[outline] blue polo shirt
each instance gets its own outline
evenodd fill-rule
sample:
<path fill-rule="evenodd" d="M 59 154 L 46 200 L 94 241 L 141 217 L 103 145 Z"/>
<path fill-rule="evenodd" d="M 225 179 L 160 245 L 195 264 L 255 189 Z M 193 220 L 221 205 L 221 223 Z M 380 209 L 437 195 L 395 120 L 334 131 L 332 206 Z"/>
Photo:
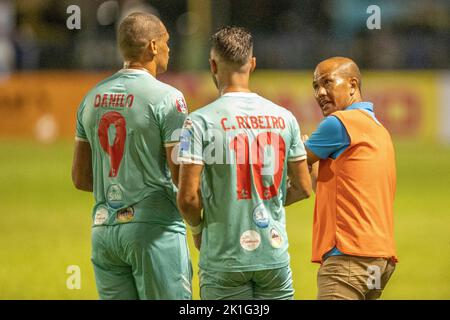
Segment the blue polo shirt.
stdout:
<path fill-rule="evenodd" d="M 312 133 L 309 139 L 305 142 L 305 146 L 320 159 L 326 159 L 328 158 L 335 159 L 347 149 L 350 145 L 350 139 L 347 131 L 345 127 L 337 117 L 330 115 L 321 121 L 316 131 Z M 357 102 L 347 107 L 344 111 L 351 110 L 363 110 L 369 114 L 377 123 L 379 123 L 373 111 L 373 104 L 369 102 Z M 324 255 L 325 259 L 331 256 L 342 255 L 344 254 L 335 247 Z"/>

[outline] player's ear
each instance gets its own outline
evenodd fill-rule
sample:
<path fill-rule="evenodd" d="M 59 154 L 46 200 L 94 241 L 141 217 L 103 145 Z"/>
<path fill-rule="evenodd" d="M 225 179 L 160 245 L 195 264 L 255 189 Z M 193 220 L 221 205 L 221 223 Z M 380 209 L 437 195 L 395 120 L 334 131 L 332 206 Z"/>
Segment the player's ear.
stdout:
<path fill-rule="evenodd" d="M 209 60 L 211 73 L 215 75 L 216 73 L 217 75 L 218 70 L 216 61 L 214 59 L 210 58 Z"/>
<path fill-rule="evenodd" d="M 157 49 L 156 40 L 154 39 L 153 38 L 150 42 L 148 47 L 151 54 L 154 56 L 157 54 Z"/>
<path fill-rule="evenodd" d="M 251 64 L 250 73 L 251 73 L 255 70 L 256 66 L 256 57 L 252 57 L 250 62 Z"/>
<path fill-rule="evenodd" d="M 351 78 L 350 81 L 350 95 L 352 96 L 357 92 L 359 85 L 358 80 L 355 78 Z"/>

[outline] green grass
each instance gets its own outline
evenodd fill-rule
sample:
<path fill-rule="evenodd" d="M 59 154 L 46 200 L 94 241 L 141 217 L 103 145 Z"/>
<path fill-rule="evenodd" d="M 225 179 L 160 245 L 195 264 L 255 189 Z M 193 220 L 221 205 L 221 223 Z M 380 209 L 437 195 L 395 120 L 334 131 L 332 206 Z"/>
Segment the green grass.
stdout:
<path fill-rule="evenodd" d="M 0 299 L 97 299 L 92 268 L 90 262 L 90 214 L 93 200 L 90 194 L 77 191 L 72 187 L 70 175 L 72 143 L 62 142 L 52 145 L 40 145 L 33 142 L 19 141 L 0 141 L 0 202 L 1 206 L 0 235 L 1 251 L 0 276 Z M 398 142 L 396 146 L 397 154 L 398 184 L 395 206 L 396 238 L 400 262 L 383 296 L 384 299 L 450 299 L 450 149 L 434 144 Z M 316 294 L 316 274 L 318 266 L 310 262 L 313 198 L 287 209 L 287 219 L 290 242 L 291 263 L 293 270 L 296 299 L 314 299 Z M 66 288 L 67 270 L 68 265 L 80 265 L 82 278 L 81 290 L 70 290 Z M 197 254 L 189 238 L 193 258 L 194 272 L 194 297 L 198 299 Z"/>

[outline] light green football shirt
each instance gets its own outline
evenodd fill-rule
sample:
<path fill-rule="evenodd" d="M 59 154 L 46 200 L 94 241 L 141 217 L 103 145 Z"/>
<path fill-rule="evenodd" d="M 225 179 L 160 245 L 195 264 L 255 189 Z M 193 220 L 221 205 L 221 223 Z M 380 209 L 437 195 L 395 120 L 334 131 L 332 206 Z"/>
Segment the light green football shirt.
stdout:
<path fill-rule="evenodd" d="M 212 103 L 190 114 L 184 124 L 180 140 L 179 160 L 185 163 L 203 164 L 201 191 L 202 195 L 204 226 L 200 256 L 200 268 L 208 270 L 224 272 L 239 272 L 265 270 L 289 265 L 288 242 L 286 228 L 285 211 L 283 205 L 286 195 L 287 161 L 298 161 L 306 158 L 306 153 L 300 137 L 299 125 L 291 112 L 253 93 L 234 92 L 225 94 Z"/>
<path fill-rule="evenodd" d="M 179 138 L 179 132 L 187 115 L 187 107 L 182 93 L 174 88 L 157 80 L 146 71 L 133 69 L 123 69 L 97 85 L 89 92 L 80 105 L 77 116 L 76 137 L 89 142 L 92 150 L 93 177 L 95 204 L 93 215 L 94 226 L 103 225 L 112 225 L 125 222 L 148 222 L 160 224 L 184 232 L 185 226 L 176 205 L 176 189 L 172 182 L 165 153 L 165 147 L 175 145 Z"/>

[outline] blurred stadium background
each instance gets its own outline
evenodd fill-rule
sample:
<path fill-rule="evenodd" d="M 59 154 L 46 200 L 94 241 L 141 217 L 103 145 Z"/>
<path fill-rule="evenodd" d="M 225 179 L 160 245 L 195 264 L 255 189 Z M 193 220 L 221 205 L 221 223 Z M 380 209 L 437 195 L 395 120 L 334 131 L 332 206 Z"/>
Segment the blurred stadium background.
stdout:
<path fill-rule="evenodd" d="M 291 110 L 299 120 L 303 133 L 310 134 L 322 117 L 313 99 L 311 76 L 315 65 L 324 58 L 336 55 L 352 57 L 363 70 L 363 97 L 374 102 L 377 114 L 393 135 L 397 153 L 398 185 L 395 207 L 396 235 L 400 263 L 384 294 L 383 299 L 450 299 L 450 0 L 417 1 L 335 0 L 271 0 L 249 1 L 227 0 L 96 0 L 0 0 L 0 201 L 3 213 L 0 222 L 0 299 L 97 299 L 90 257 L 90 232 L 92 195 L 74 190 L 70 177 L 76 109 L 87 89 L 122 66 L 115 44 L 115 32 L 119 19 L 131 11 L 149 11 L 159 15 L 169 29 L 171 52 L 169 71 L 160 78 L 183 92 L 192 111 L 218 96 L 208 73 L 208 36 L 219 27 L 228 24 L 246 26 L 254 33 L 258 69 L 252 81 L 253 90 Z M 297 299 L 315 299 L 317 266 L 310 263 L 313 198 L 288 208 L 287 216 L 291 258 Z M 75 264 L 81 268 L 81 289 L 69 290 L 66 285 L 67 267 Z M 378 5 L 381 10 L 381 29 L 369 30 L 366 25 L 369 5 Z M 71 14 L 66 11 L 69 5 L 78 5 L 81 11 L 81 29 L 69 30 L 65 24 Z M 190 242 L 194 268 L 194 295 L 198 300 L 197 253 Z"/>

